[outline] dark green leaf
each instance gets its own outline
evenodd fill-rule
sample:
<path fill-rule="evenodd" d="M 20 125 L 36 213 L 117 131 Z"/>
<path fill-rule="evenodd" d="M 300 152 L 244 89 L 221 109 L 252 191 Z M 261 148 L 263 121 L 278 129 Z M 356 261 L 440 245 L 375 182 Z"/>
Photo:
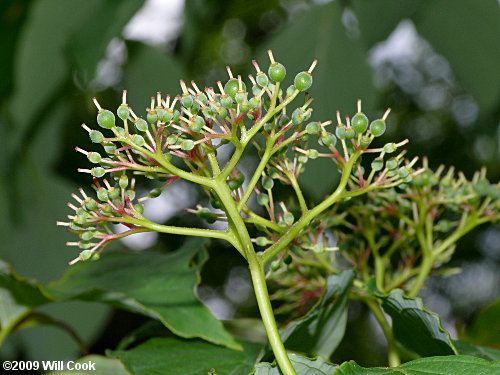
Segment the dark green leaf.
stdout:
<path fill-rule="evenodd" d="M 498 0 L 456 0 L 451 3 L 447 0 L 426 1 L 423 11 L 419 13 L 415 20 L 418 32 L 430 42 L 437 52 L 442 55 L 449 61 L 451 68 L 464 88 L 471 93 L 478 103 L 481 110 L 492 111 L 498 104 L 500 92 L 500 81 L 498 77 L 498 61 L 500 61 L 500 49 L 495 47 L 500 39 L 500 29 L 498 25 Z"/>
<path fill-rule="evenodd" d="M 19 277 L 11 266 L 7 263 L 0 260 L 0 345 L 7 334 L 14 330 L 18 323 L 32 312 L 34 308 L 52 301 L 51 299 L 39 284 L 35 281 Z"/>
<path fill-rule="evenodd" d="M 340 2 L 333 1 L 321 6 L 313 6 L 298 17 L 273 39 L 266 47 L 272 49 L 276 60 L 282 62 L 287 67 L 287 76 L 281 86 L 285 89 L 292 83 L 297 73 L 308 69 L 313 59 L 318 59 L 318 64 L 313 74 L 313 84 L 309 91 L 315 100 L 312 106 L 314 110 L 312 120 L 317 121 L 335 120 L 335 110 L 342 110 L 342 116 L 355 114 L 357 98 L 363 99 L 363 109 L 373 109 L 376 100 L 377 92 L 373 86 L 372 71 L 367 62 L 364 47 L 360 39 L 349 34 L 344 27 L 342 21 L 343 9 Z M 301 186 L 315 199 L 320 199 L 333 191 L 338 175 L 325 158 L 310 163 L 317 168 L 308 167 L 300 179 Z M 263 56 L 258 63 L 267 70 L 268 58 Z M 332 173 L 317 173 L 321 168 L 330 169 Z"/>
<path fill-rule="evenodd" d="M 74 362 L 81 363 L 95 363 L 95 370 L 69 370 L 60 372 L 60 371 L 48 373 L 47 375 L 130 375 L 123 365 L 120 360 L 112 358 L 107 358 L 103 356 L 97 355 L 90 355 L 81 358 Z"/>
<path fill-rule="evenodd" d="M 106 253 L 99 261 L 79 264 L 69 269 L 61 279 L 48 285 L 48 290 L 60 299 L 73 299 L 105 303 L 158 319 L 175 334 L 184 337 L 199 337 L 215 343 L 238 349 L 239 345 L 224 329 L 222 325 L 198 299 L 195 293 L 195 288 L 199 280 L 200 263 L 190 267 L 191 259 L 197 254 L 204 256 L 203 242 L 194 238 L 177 251 L 166 255 L 159 253 Z"/>
<path fill-rule="evenodd" d="M 382 306 L 386 313 L 392 317 L 394 337 L 407 348 L 422 356 L 445 355 L 456 354 L 456 350 L 452 342 L 449 334 L 443 329 L 438 315 L 426 309 L 420 298 L 414 299 L 407 298 L 403 295 L 403 291 L 399 289 L 391 290 L 389 295 L 384 298 Z"/>
<path fill-rule="evenodd" d="M 260 345 L 247 344 L 243 351 L 235 351 L 198 340 L 184 340 L 173 338 L 154 338 L 130 350 L 124 351 L 120 350 L 109 352 L 109 355 L 120 358 L 128 369 L 135 375 L 161 375 L 165 374 L 174 375 L 206 375 L 213 367 L 219 375 L 237 375 L 248 374 L 252 369 L 256 358 L 260 349 Z"/>
<path fill-rule="evenodd" d="M 344 336 L 347 319 L 347 297 L 354 275 L 353 271 L 347 270 L 338 275 L 333 275 L 329 276 L 326 282 L 326 289 L 321 301 L 307 316 L 290 324 L 284 329 L 279 332 L 287 349 L 302 352 L 312 356 L 320 355 L 328 359 Z"/>
<path fill-rule="evenodd" d="M 290 354 L 289 357 L 292 364 L 298 375 L 332 375 L 338 366 L 329 363 L 325 361 L 320 357 L 316 359 L 311 359 L 299 356 L 294 354 Z M 272 365 L 268 363 L 260 363 L 256 365 L 254 375 L 281 375 L 282 373 L 276 364 Z"/>
<path fill-rule="evenodd" d="M 494 345 L 500 343 L 500 299 L 497 299 L 479 311 L 476 315 L 470 327 L 467 327 L 465 339 L 476 344 L 485 345 Z"/>
<path fill-rule="evenodd" d="M 488 347 L 476 345 L 460 340 L 454 340 L 453 342 L 459 354 L 468 355 L 485 359 L 490 360 L 500 361 L 500 350 Z"/>
<path fill-rule="evenodd" d="M 500 363 L 487 361 L 483 359 L 467 356 L 442 356 L 438 357 L 433 357 L 423 358 L 408 362 L 396 368 L 364 368 L 358 365 L 354 362 L 348 362 L 341 365 L 334 375 L 402 375 L 400 374 L 409 375 L 496 375 L 500 374 Z"/>
<path fill-rule="evenodd" d="M 112 39 L 120 36 L 123 28 L 144 2 L 141 0 L 129 0 L 123 1 L 107 0 L 101 2 L 94 8 L 85 21 L 73 34 L 71 39 L 68 44 L 69 51 L 74 64 L 80 72 L 83 82 L 87 83 L 94 78 L 98 62 L 105 57 L 106 48 Z"/>

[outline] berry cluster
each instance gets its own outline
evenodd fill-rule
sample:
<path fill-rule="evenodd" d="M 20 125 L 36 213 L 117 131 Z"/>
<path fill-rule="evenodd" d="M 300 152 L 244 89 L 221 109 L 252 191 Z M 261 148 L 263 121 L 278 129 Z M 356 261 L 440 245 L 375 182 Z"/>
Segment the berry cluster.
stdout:
<path fill-rule="evenodd" d="M 250 75 L 251 91 L 247 92 L 247 83 L 239 76 L 235 77 L 228 66 L 228 82 L 217 82 L 217 88 L 206 87 L 202 92 L 194 81 L 190 86 L 180 80 L 181 94 L 174 97 L 158 93 L 154 96 L 144 118 L 138 116 L 127 103 L 127 91 L 123 92 L 122 101 L 115 113 L 101 107 L 96 99 L 98 131 L 82 124 L 93 143 L 102 145 L 104 153 L 76 148 L 96 167 L 78 170 L 92 175 L 98 198 L 94 206 L 86 206 L 87 197 L 77 198 L 82 207 L 71 206 L 76 212 L 65 225 L 81 236 L 82 240 L 71 244 L 81 247 L 84 251 L 77 260 L 93 259 L 111 240 L 141 231 L 155 230 L 170 233 L 196 235 L 229 240 L 247 259 L 250 244 L 244 249 L 232 234 L 247 236 L 240 230 L 236 232 L 237 222 L 254 224 L 265 235 L 252 239 L 258 246 L 268 248 L 266 261 L 294 245 L 320 252 L 331 250 L 315 233 L 318 227 L 314 218 L 338 200 L 346 199 L 375 189 L 388 188 L 407 182 L 421 171 L 411 170 L 416 160 L 408 162 L 403 159 L 404 152 L 385 160 L 385 156 L 392 153 L 408 142 L 390 143 L 381 148 L 370 148 L 371 141 L 384 133 L 389 110 L 371 123 L 361 109 L 361 101 L 358 101 L 357 113 L 343 122 L 338 111 L 336 127 L 331 121 L 313 121 L 312 99 L 306 91 L 311 87 L 316 61 L 305 71 L 298 73 L 289 87 L 284 91 L 280 88 L 286 77 L 286 68 L 269 52 L 270 64 L 266 74 L 254 60 L 255 76 Z M 141 199 L 158 197 L 168 185 L 179 179 L 198 184 L 208 195 L 212 208 L 199 206 L 186 210 L 209 222 L 228 221 L 229 231 L 169 227 L 150 222 L 142 214 L 142 206 L 134 204 L 134 183 L 127 185 L 132 176 L 144 176 L 161 184 Z M 299 177 L 308 161 L 321 157 L 333 160 L 342 175 L 338 188 L 318 206 L 310 207 L 300 188 Z M 256 146 L 260 160 L 248 183 L 237 165 L 248 144 Z M 272 193 L 275 180 L 292 187 L 296 199 L 289 202 L 275 202 Z M 253 193 L 257 194 L 257 200 L 267 213 L 265 218 L 252 210 L 247 203 Z M 222 167 L 217 151 L 226 145 L 234 149 L 231 158 Z M 114 234 L 108 227 L 108 223 L 123 223 L 130 229 L 124 233 Z M 360 158 L 364 154 L 373 155 L 370 172 L 366 174 Z M 290 104 L 301 92 L 305 92 L 304 102 L 290 110 Z M 302 235 L 308 225 L 313 234 L 309 236 Z M 102 186 L 97 180 L 106 176 Z M 213 209 L 221 209 L 224 213 L 216 213 Z M 287 231 L 288 238 L 280 240 Z M 294 209 L 297 202 L 300 210 Z"/>

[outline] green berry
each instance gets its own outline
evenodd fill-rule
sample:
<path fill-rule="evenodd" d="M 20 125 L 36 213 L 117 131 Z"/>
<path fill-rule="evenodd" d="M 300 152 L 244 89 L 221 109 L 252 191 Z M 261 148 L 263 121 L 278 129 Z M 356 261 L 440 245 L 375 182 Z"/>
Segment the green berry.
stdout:
<path fill-rule="evenodd" d="M 293 224 L 295 219 L 293 214 L 291 212 L 287 212 L 284 216 L 284 220 L 287 225 L 290 226 Z"/>
<path fill-rule="evenodd" d="M 341 140 L 346 138 L 346 128 L 345 126 L 340 124 L 336 128 L 336 134 L 337 138 L 341 139 Z"/>
<path fill-rule="evenodd" d="M 108 189 L 108 196 L 113 200 L 118 199 L 120 196 L 120 189 L 114 188 L 116 187 L 110 187 L 112 188 Z"/>
<path fill-rule="evenodd" d="M 287 89 L 286 92 L 286 96 L 289 97 L 293 95 L 293 94 L 296 90 L 294 85 L 290 85 Z"/>
<path fill-rule="evenodd" d="M 158 116 L 160 121 L 164 123 L 167 123 L 171 121 L 173 117 L 173 110 L 171 109 L 164 110 L 162 109 L 157 109 Z"/>
<path fill-rule="evenodd" d="M 214 223 L 216 221 L 217 217 L 214 213 L 211 212 L 208 208 L 204 207 L 198 211 L 198 216 L 206 221 L 210 224 Z"/>
<path fill-rule="evenodd" d="M 264 206 L 269 203 L 269 197 L 268 195 L 264 193 L 261 193 L 257 196 L 257 200 L 258 204 Z"/>
<path fill-rule="evenodd" d="M 93 211 L 97 209 L 97 203 L 94 199 L 90 198 L 87 198 L 84 202 L 86 210 Z"/>
<path fill-rule="evenodd" d="M 232 99 L 234 99 L 236 94 L 240 88 L 239 84 L 240 84 L 238 79 L 232 78 L 225 84 L 224 89 L 225 93 L 229 95 Z M 246 86 L 244 82 L 242 80 L 241 85 L 241 90 L 246 93 Z"/>
<path fill-rule="evenodd" d="M 333 145 L 331 146 L 335 146 L 337 141 L 337 138 L 332 134 L 327 132 L 322 134 L 320 139 L 323 145 L 328 146 Z"/>
<path fill-rule="evenodd" d="M 149 198 L 156 198 L 161 195 L 161 194 L 163 190 L 161 188 L 158 188 L 151 190 L 149 194 L 148 195 Z"/>
<path fill-rule="evenodd" d="M 100 110 L 97 116 L 97 121 L 99 125 L 103 128 L 107 129 L 111 129 L 115 124 L 115 116 L 111 111 L 107 110 Z"/>
<path fill-rule="evenodd" d="M 156 124 L 156 123 L 158 120 L 158 115 L 156 111 L 154 110 L 149 110 L 147 116 L 147 121 L 151 124 Z"/>
<path fill-rule="evenodd" d="M 144 206 L 141 204 L 135 204 L 134 207 L 135 211 L 136 211 L 140 214 L 142 215 L 144 211 Z"/>
<path fill-rule="evenodd" d="M 287 265 L 291 264 L 293 260 L 292 256 L 289 254 L 287 254 L 283 260 L 283 262 Z"/>
<path fill-rule="evenodd" d="M 218 115 L 223 119 L 225 119 L 227 117 L 228 113 L 226 108 L 222 107 L 221 107 L 218 112 Z"/>
<path fill-rule="evenodd" d="M 262 246 L 262 247 L 267 245 L 269 242 L 269 240 L 265 237 L 257 237 L 255 241 L 255 242 L 258 246 Z"/>
<path fill-rule="evenodd" d="M 260 105 L 261 101 L 259 97 L 254 97 L 250 99 L 248 103 L 250 107 L 250 108 L 254 109 L 258 107 Z"/>
<path fill-rule="evenodd" d="M 203 93 L 200 92 L 199 94 L 198 92 L 196 96 L 199 101 L 205 106 L 207 105 L 208 101 L 208 100 L 207 96 Z"/>
<path fill-rule="evenodd" d="M 237 104 L 241 104 L 245 101 L 247 100 L 247 93 L 241 90 L 238 90 L 234 97 L 235 101 Z"/>
<path fill-rule="evenodd" d="M 94 143 L 102 143 L 104 140 L 104 136 L 101 132 L 96 130 L 93 130 L 89 133 L 91 141 Z"/>
<path fill-rule="evenodd" d="M 273 188 L 274 184 L 274 180 L 271 178 L 267 176 L 265 176 L 262 180 L 262 187 L 263 185 L 264 189 L 269 190 Z"/>
<path fill-rule="evenodd" d="M 106 172 L 106 170 L 104 168 L 100 167 L 94 167 L 96 168 L 92 168 L 91 171 L 92 176 L 98 178 L 103 177 Z"/>
<path fill-rule="evenodd" d="M 80 234 L 80 238 L 84 241 L 90 241 L 95 236 L 95 232 L 93 231 L 85 231 Z"/>
<path fill-rule="evenodd" d="M 389 153 L 390 153 L 394 152 L 397 148 L 395 143 L 386 143 L 383 148 L 384 152 Z"/>
<path fill-rule="evenodd" d="M 178 122 L 180 118 L 180 112 L 179 110 L 175 110 L 173 113 L 173 119 L 171 119 L 175 122 Z"/>
<path fill-rule="evenodd" d="M 368 127 L 369 120 L 365 114 L 361 112 L 357 112 L 353 117 L 351 121 L 352 126 L 358 134 L 365 132 Z"/>
<path fill-rule="evenodd" d="M 312 84 L 313 80 L 312 75 L 308 72 L 301 72 L 296 75 L 296 76 L 294 80 L 294 85 L 296 89 L 300 91 L 304 91 L 310 88 Z"/>
<path fill-rule="evenodd" d="M 132 140 L 136 145 L 140 147 L 144 145 L 146 143 L 144 138 L 141 135 L 135 134 L 131 136 Z"/>
<path fill-rule="evenodd" d="M 118 117 L 124 121 L 128 119 L 130 113 L 129 108 L 127 104 L 123 104 L 118 107 L 117 112 Z"/>
<path fill-rule="evenodd" d="M 196 116 L 192 121 L 190 125 L 190 129 L 195 132 L 200 132 L 205 124 L 205 120 L 200 116 Z"/>
<path fill-rule="evenodd" d="M 93 258 L 95 254 L 93 251 L 89 250 L 84 250 L 79 254 L 79 258 L 81 261 L 85 261 L 89 260 Z"/>
<path fill-rule="evenodd" d="M 320 132 L 321 128 L 320 124 L 317 122 L 310 122 L 306 127 L 306 132 L 309 134 L 317 134 Z"/>
<path fill-rule="evenodd" d="M 225 95 L 222 95 L 220 100 L 222 107 L 226 108 L 228 109 L 232 107 L 233 103 L 233 101 L 232 97 L 227 94 L 223 94 Z"/>
<path fill-rule="evenodd" d="M 401 178 L 405 178 L 409 176 L 409 171 L 407 167 L 402 167 L 398 169 L 398 174 Z"/>
<path fill-rule="evenodd" d="M 121 189 L 126 189 L 128 185 L 128 176 L 125 174 L 124 174 L 120 177 L 119 181 L 119 185 Z"/>
<path fill-rule="evenodd" d="M 352 139 L 356 137 L 356 133 L 354 129 L 351 127 L 346 127 L 345 131 L 345 135 L 347 139 Z"/>
<path fill-rule="evenodd" d="M 384 161 L 381 159 L 374 159 L 376 160 L 372 161 L 372 169 L 375 171 L 381 171 L 384 166 Z"/>
<path fill-rule="evenodd" d="M 106 153 L 110 155 L 113 155 L 117 147 L 112 143 L 108 143 L 103 146 Z"/>
<path fill-rule="evenodd" d="M 193 141 L 191 140 L 183 140 L 181 143 L 181 149 L 185 151 L 188 151 L 193 149 L 195 145 Z"/>
<path fill-rule="evenodd" d="M 309 158 L 314 160 L 315 159 L 319 157 L 319 152 L 315 149 L 309 149 L 308 152 L 308 156 Z"/>
<path fill-rule="evenodd" d="M 147 129 L 148 131 L 148 126 L 147 122 L 143 119 L 141 118 L 137 118 L 139 119 L 135 120 L 134 124 L 138 131 L 145 132 Z"/>
<path fill-rule="evenodd" d="M 373 135 L 377 137 L 383 135 L 386 129 L 386 125 L 384 120 L 380 119 L 373 121 L 370 125 L 370 130 Z"/>
<path fill-rule="evenodd" d="M 386 162 L 386 166 L 389 170 L 393 170 L 397 167 L 398 163 L 397 159 L 393 158 L 391 158 Z"/>
<path fill-rule="evenodd" d="M 280 82 L 284 79 L 286 74 L 286 70 L 284 66 L 277 62 L 275 62 L 270 65 L 268 72 L 269 77 L 275 82 Z"/>
<path fill-rule="evenodd" d="M 256 76 L 256 81 L 259 86 L 263 87 L 267 87 L 269 80 L 266 74 L 262 72 L 258 72 Z"/>
<path fill-rule="evenodd" d="M 102 187 L 97 190 L 97 196 L 100 201 L 107 201 L 109 197 L 108 196 L 107 190 L 104 188 Z"/>
<path fill-rule="evenodd" d="M 192 96 L 186 93 L 182 95 L 181 100 L 181 104 L 186 108 L 190 108 L 193 106 L 194 102 L 194 100 Z"/>
<path fill-rule="evenodd" d="M 367 148 L 370 145 L 371 141 L 370 137 L 365 135 L 364 135 L 361 137 L 360 144 L 363 148 Z"/>
<path fill-rule="evenodd" d="M 130 190 L 130 189 L 125 192 L 128 197 L 131 201 L 135 199 L 136 193 L 134 190 Z"/>
<path fill-rule="evenodd" d="M 177 142 L 178 137 L 175 135 L 170 135 L 168 136 L 166 141 L 168 145 L 175 145 Z"/>
<path fill-rule="evenodd" d="M 92 163 L 96 164 L 101 162 L 102 159 L 100 154 L 96 152 L 89 152 L 87 155 L 88 160 Z"/>

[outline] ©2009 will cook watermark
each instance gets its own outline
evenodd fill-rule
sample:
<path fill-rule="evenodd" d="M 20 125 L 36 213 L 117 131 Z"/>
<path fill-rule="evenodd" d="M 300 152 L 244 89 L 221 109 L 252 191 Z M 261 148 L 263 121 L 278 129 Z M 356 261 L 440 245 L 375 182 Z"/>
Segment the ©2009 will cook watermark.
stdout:
<path fill-rule="evenodd" d="M 80 370 L 91 371 L 96 371 L 96 366 L 95 362 L 91 361 L 82 362 L 68 361 L 64 361 L 58 360 L 60 361 L 4 361 L 2 364 L 2 369 L 6 371 L 31 371 L 35 370 L 52 371 L 76 371 Z"/>

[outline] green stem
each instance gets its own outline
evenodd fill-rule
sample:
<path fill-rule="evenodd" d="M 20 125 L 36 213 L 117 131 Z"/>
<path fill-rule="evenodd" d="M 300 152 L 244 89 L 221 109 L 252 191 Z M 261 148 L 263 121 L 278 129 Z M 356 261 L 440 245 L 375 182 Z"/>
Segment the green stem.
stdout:
<path fill-rule="evenodd" d="M 378 303 L 370 298 L 365 298 L 364 301 L 370 309 L 374 315 L 377 321 L 381 327 L 386 338 L 388 343 L 388 362 L 391 367 L 395 367 L 399 366 L 401 362 L 399 356 L 396 345 L 393 335 L 392 329 L 388 323 Z"/>
<path fill-rule="evenodd" d="M 423 257 L 422 262 L 419 273 L 409 293 L 408 292 L 408 297 L 413 298 L 417 298 L 418 294 L 423 286 L 432 269 L 435 258 L 434 254 L 424 254 Z"/>
<path fill-rule="evenodd" d="M 322 202 L 310 210 L 304 215 L 281 237 L 279 241 L 274 244 L 267 249 L 260 256 L 264 265 L 268 262 L 281 251 L 291 242 L 292 242 L 304 227 L 309 224 L 310 221 L 341 198 L 349 179 L 352 168 L 356 160 L 360 155 L 361 151 L 356 151 L 351 157 L 344 167 L 340 182 L 335 191 L 327 198 Z"/>
<path fill-rule="evenodd" d="M 267 289 L 263 266 L 254 249 L 247 229 L 229 189 L 225 181 L 218 181 L 215 186 L 215 190 L 224 206 L 227 216 L 233 222 L 237 237 L 243 248 L 243 252 L 248 262 L 253 285 L 259 309 L 266 331 L 272 349 L 281 370 L 284 375 L 297 375 L 289 359 L 279 333 L 271 306 L 269 294 Z"/>
<path fill-rule="evenodd" d="M 308 209 L 303 194 L 296 178 L 293 174 L 287 172 L 287 176 L 290 181 L 295 192 L 303 215 L 307 213 Z"/>

